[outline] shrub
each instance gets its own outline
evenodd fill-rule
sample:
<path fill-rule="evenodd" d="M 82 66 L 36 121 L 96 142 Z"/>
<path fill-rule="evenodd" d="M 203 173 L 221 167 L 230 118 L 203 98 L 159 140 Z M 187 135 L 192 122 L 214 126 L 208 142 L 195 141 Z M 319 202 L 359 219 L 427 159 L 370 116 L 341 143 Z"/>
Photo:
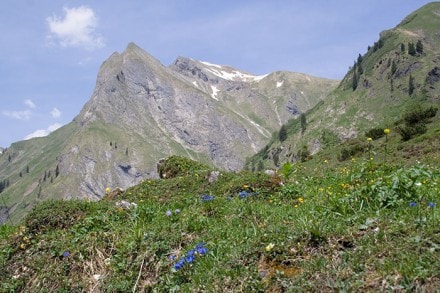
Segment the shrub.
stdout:
<path fill-rule="evenodd" d="M 385 135 L 384 130 L 383 128 L 375 128 L 371 129 L 365 133 L 365 137 L 369 138 L 373 138 L 371 139 L 376 140 L 384 136 Z"/>
<path fill-rule="evenodd" d="M 209 166 L 200 163 L 187 158 L 176 156 L 170 156 L 169 158 L 163 159 L 159 162 L 157 166 L 157 170 L 161 178 L 174 178 L 180 176 L 186 176 L 190 174 L 194 174 L 201 171 L 207 171 L 210 169 Z"/>

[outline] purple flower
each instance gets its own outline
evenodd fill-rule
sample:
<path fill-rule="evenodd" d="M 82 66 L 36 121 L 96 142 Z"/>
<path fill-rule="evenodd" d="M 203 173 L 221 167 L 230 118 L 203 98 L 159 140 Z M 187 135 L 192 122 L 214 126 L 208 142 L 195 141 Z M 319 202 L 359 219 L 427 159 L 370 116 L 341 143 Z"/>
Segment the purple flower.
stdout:
<path fill-rule="evenodd" d="M 434 208 L 435 207 L 435 203 L 433 202 L 429 202 L 428 206 L 431 208 Z"/>
<path fill-rule="evenodd" d="M 175 260 L 176 259 L 176 255 L 171 255 L 167 258 L 170 260 Z"/>
<path fill-rule="evenodd" d="M 165 214 L 167 217 L 168 215 L 168 217 L 172 215 L 172 212 L 169 210 L 167 210 Z"/>
<path fill-rule="evenodd" d="M 409 207 L 414 207 L 418 204 L 415 203 L 417 202 L 411 201 L 409 205 L 411 206 Z"/>
<path fill-rule="evenodd" d="M 70 254 L 70 252 L 69 251 L 65 251 L 62 256 L 64 257 L 68 257 Z"/>

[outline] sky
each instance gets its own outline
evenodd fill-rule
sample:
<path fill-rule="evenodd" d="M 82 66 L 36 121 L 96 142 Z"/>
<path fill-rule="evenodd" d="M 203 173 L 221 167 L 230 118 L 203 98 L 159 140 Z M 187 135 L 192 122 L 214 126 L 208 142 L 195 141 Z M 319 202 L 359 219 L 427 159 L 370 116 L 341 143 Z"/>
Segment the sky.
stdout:
<path fill-rule="evenodd" d="M 0 147 L 7 147 L 14 142 L 45 135 L 72 121 L 92 95 L 100 66 L 113 52 L 123 52 L 130 41 L 135 43 L 159 60 L 163 65 L 169 66 L 179 55 L 216 64 L 227 65 L 257 75 L 261 75 L 280 70 L 305 73 L 320 77 L 341 79 L 359 54 L 364 54 L 369 46 L 379 39 L 379 32 L 395 27 L 406 16 L 430 1 L 374 0 L 363 1 L 343 0 L 316 0 L 312 1 L 282 0 L 123 0 L 0 0 Z"/>

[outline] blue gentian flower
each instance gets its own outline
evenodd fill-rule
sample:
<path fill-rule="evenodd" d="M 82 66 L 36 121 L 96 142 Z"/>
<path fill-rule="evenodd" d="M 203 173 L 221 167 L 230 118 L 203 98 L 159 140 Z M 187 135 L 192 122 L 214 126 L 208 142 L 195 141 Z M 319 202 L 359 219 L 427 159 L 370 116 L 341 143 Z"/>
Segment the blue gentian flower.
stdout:
<path fill-rule="evenodd" d="M 181 269 L 184 265 L 185 263 L 185 259 L 180 259 L 179 261 L 174 264 L 174 269 L 177 270 Z"/>
<path fill-rule="evenodd" d="M 196 248 L 197 253 L 201 255 L 204 255 L 208 253 L 208 249 L 205 247 L 200 247 Z"/>
<path fill-rule="evenodd" d="M 170 260 L 175 260 L 176 259 L 176 255 L 171 255 L 167 258 Z"/>
<path fill-rule="evenodd" d="M 239 198 L 244 198 L 250 195 L 247 191 L 243 191 L 239 192 Z"/>
<path fill-rule="evenodd" d="M 196 247 L 196 248 L 200 248 L 205 246 L 207 244 L 205 242 L 201 242 L 197 244 Z"/>
<path fill-rule="evenodd" d="M 202 196 L 202 200 L 205 201 L 211 201 L 215 198 L 214 197 L 213 195 L 209 195 L 203 194 Z"/>
<path fill-rule="evenodd" d="M 167 217 L 168 215 L 168 217 L 172 215 L 172 212 L 169 210 L 167 210 L 165 214 Z"/>
<path fill-rule="evenodd" d="M 428 206 L 431 208 L 434 208 L 435 207 L 435 203 L 433 202 L 429 202 Z"/>
<path fill-rule="evenodd" d="M 418 204 L 415 203 L 417 202 L 411 201 L 409 205 L 411 206 L 409 207 L 414 207 Z"/>
<path fill-rule="evenodd" d="M 191 255 L 187 255 L 185 258 L 185 262 L 188 263 L 192 263 L 195 259 L 195 257 L 192 253 Z"/>
<path fill-rule="evenodd" d="M 69 251 L 65 251 L 62 256 L 64 257 L 68 257 L 70 254 L 70 252 Z"/>

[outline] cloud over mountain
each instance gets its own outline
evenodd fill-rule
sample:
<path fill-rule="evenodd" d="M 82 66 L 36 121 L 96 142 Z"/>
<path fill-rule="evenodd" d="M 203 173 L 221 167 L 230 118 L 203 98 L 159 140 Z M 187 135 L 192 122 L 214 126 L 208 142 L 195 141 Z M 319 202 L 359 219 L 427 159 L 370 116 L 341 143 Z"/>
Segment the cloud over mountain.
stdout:
<path fill-rule="evenodd" d="M 90 50 L 96 49 L 104 46 L 104 39 L 95 31 L 98 24 L 98 19 L 92 9 L 86 6 L 80 6 L 76 8 L 64 8 L 64 16 L 62 17 L 54 16 L 46 18 L 46 20 L 49 26 L 50 34 L 48 37 L 51 42 L 55 42 L 64 47 L 81 47 Z"/>

